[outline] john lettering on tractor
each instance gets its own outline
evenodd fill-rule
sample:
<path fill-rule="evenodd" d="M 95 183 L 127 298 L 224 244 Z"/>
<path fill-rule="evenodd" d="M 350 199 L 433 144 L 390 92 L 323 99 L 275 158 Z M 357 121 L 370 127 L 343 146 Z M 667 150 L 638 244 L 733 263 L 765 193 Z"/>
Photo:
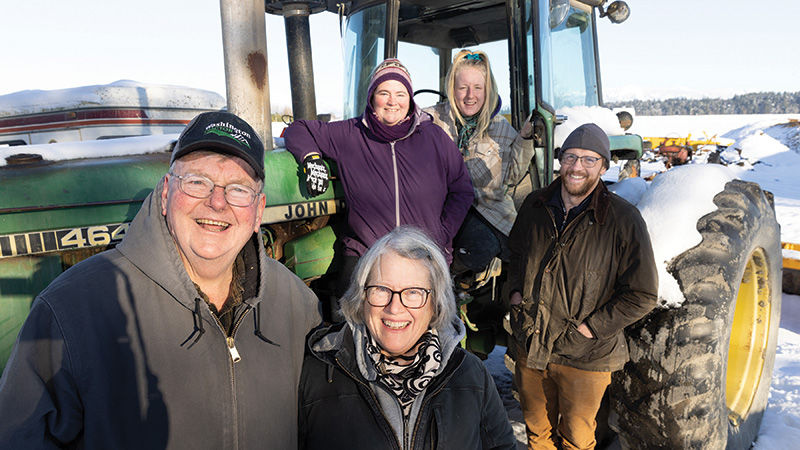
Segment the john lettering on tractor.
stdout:
<path fill-rule="evenodd" d="M 37 296 L 0 380 L 0 440 L 5 448 L 26 449 L 59 448 L 109 449 L 114 448 L 164 449 L 295 448 L 297 440 L 297 394 L 306 334 L 321 322 L 317 298 L 305 284 L 281 264 L 267 256 L 259 229 L 264 208 L 264 146 L 248 123 L 230 113 L 214 112 L 198 115 L 183 131 L 172 154 L 170 167 L 134 219 L 120 245 L 69 268 Z"/>

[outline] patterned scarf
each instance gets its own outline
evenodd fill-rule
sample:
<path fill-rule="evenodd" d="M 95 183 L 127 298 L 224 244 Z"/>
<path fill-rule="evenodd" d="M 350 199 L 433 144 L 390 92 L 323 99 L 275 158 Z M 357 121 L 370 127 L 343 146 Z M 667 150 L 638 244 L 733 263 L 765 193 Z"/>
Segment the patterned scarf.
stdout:
<path fill-rule="evenodd" d="M 417 350 L 413 357 L 400 356 L 396 357 L 387 356 L 382 353 L 378 344 L 369 333 L 366 344 L 367 353 L 373 361 L 378 372 L 378 380 L 388 387 L 395 395 L 399 402 L 406 417 L 410 414 L 412 404 L 417 396 L 429 385 L 442 362 L 442 354 L 438 334 L 435 330 L 430 329 L 422 335 L 415 346 Z M 413 361 L 409 364 L 400 364 L 407 361 Z"/>
<path fill-rule="evenodd" d="M 464 155 L 468 155 L 468 147 L 469 141 L 474 132 L 478 122 L 479 114 L 468 117 L 464 117 L 465 124 L 459 124 L 459 133 L 458 146 Z"/>

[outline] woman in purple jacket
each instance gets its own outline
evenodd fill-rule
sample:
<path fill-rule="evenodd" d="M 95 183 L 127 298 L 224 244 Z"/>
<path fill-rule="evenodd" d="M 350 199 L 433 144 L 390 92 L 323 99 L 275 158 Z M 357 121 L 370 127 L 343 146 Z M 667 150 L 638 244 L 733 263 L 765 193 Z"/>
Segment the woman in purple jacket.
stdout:
<path fill-rule="evenodd" d="M 331 123 L 301 120 L 291 123 L 284 135 L 287 149 L 303 164 L 310 179 L 321 164 L 316 160 L 322 157 L 336 161 L 345 193 L 348 229 L 343 237 L 345 257 L 337 289 L 337 297 L 341 297 L 357 260 L 376 240 L 400 225 L 414 225 L 428 232 L 444 252 L 449 264 L 452 260 L 452 242 L 473 200 L 473 188 L 463 159 L 452 139 L 413 102 L 411 78 L 407 70 L 397 59 L 387 59 L 375 68 L 368 89 L 368 101 L 365 111 L 360 117 Z M 319 180 L 313 180 L 306 185 L 311 195 L 318 195 L 325 191 Z"/>

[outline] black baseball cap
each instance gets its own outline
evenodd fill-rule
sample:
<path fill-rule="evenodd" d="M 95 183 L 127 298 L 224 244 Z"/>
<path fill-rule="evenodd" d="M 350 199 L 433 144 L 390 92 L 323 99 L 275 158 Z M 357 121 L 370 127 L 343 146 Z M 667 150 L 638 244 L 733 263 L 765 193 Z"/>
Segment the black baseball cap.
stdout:
<path fill-rule="evenodd" d="M 194 151 L 203 150 L 217 152 L 239 157 L 252 167 L 259 179 L 263 181 L 265 177 L 264 166 L 264 146 L 257 134 L 249 124 L 239 117 L 231 113 L 219 111 L 202 113 L 197 116 L 188 124 L 179 137 L 172 154 L 170 164 L 176 160 Z"/>

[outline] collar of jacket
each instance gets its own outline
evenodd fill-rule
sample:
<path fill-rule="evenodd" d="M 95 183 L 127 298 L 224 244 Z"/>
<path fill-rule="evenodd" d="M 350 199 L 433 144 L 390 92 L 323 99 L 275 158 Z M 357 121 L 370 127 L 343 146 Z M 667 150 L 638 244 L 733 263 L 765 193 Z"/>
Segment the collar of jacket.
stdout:
<path fill-rule="evenodd" d="M 601 179 L 591 194 L 591 198 L 587 210 L 592 212 L 597 223 L 604 224 L 607 217 L 611 201 L 611 193 L 607 188 Z M 551 198 L 554 194 L 560 195 L 561 185 L 561 179 L 557 178 L 547 187 L 540 190 L 536 196 L 536 202 L 534 206 L 538 207 L 546 204 L 547 200 Z"/>
<path fill-rule="evenodd" d="M 375 381 L 377 377 L 377 372 L 372 365 L 368 365 L 364 356 L 359 357 L 358 352 L 355 347 L 354 331 L 346 322 L 342 322 L 315 331 L 308 337 L 306 350 L 318 359 L 332 367 L 336 367 L 340 365 L 354 376 L 367 381 Z M 443 375 L 449 375 L 459 366 L 464 357 L 464 351 L 457 345 L 450 345 L 450 341 L 454 339 L 459 343 L 465 332 L 462 322 L 458 321 L 460 325 L 450 336 L 440 330 L 440 337 L 442 341 L 443 359 L 448 361 L 446 365 L 441 367 L 435 375 L 438 379 Z M 364 365 L 368 366 L 366 377 L 362 369 Z M 366 332 L 366 326 L 360 325 L 362 332 Z"/>
<path fill-rule="evenodd" d="M 425 112 L 415 103 L 414 112 L 410 118 L 413 122 L 407 134 L 403 137 L 397 140 L 398 141 L 405 139 L 412 135 L 420 125 L 422 123 L 432 121 L 432 117 L 429 113 Z M 362 115 L 358 117 L 358 122 L 367 130 L 368 130 L 373 139 L 383 142 L 377 136 L 370 127 L 365 115 L 367 112 L 365 111 Z"/>

